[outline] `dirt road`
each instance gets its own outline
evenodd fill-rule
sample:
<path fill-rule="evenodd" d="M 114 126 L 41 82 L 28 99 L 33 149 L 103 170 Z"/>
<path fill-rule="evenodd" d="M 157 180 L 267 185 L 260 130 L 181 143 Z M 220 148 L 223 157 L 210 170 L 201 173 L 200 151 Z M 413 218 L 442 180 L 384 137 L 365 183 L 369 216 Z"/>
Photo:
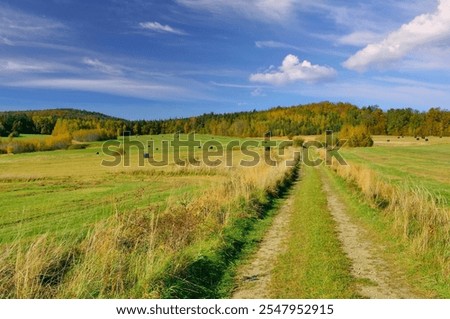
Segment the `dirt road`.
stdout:
<path fill-rule="evenodd" d="M 333 190 L 328 176 L 322 171 L 321 178 L 322 178 L 323 190 L 327 196 L 328 208 L 337 224 L 338 235 L 345 252 L 352 262 L 352 275 L 359 280 L 358 289 L 360 294 L 367 298 L 372 298 L 381 299 L 392 298 L 396 299 L 403 298 L 419 298 L 414 295 L 403 281 L 400 274 L 395 274 L 390 271 L 389 267 L 386 263 L 380 256 L 383 247 L 376 245 L 368 239 L 366 231 L 353 222 L 346 211 L 346 207 Z"/>
<path fill-rule="evenodd" d="M 259 299 L 270 298 L 268 290 L 268 285 L 271 279 L 271 275 L 276 258 L 283 250 L 283 244 L 287 239 L 289 234 L 287 230 L 288 228 L 292 208 L 293 196 L 294 191 L 291 191 L 286 200 L 286 202 L 275 217 L 272 224 L 260 246 L 257 252 L 248 264 L 243 266 L 238 273 L 238 289 L 233 293 L 232 298 L 237 299 Z M 294 188 L 298 186 L 297 183 Z"/>
<path fill-rule="evenodd" d="M 372 242 L 368 237 L 366 230 L 352 220 L 348 212 L 348 208 L 334 191 L 330 179 L 321 167 L 320 172 L 323 191 L 327 197 L 328 209 L 336 223 L 336 232 L 344 251 L 352 263 L 352 276 L 357 279 L 357 290 L 362 297 L 379 299 L 392 298 L 396 299 L 405 298 L 417 298 L 421 297 L 412 293 L 399 271 L 394 272 L 383 259 L 381 254 L 383 247 Z M 272 298 L 268 289 L 275 261 L 280 254 L 284 251 L 284 247 L 289 237 L 289 224 L 293 210 L 293 204 L 295 188 L 301 186 L 298 182 L 291 191 L 284 205 L 275 217 L 272 225 L 268 231 L 257 252 L 250 261 L 239 270 L 237 275 L 238 287 L 231 297 L 238 299 L 249 299 Z"/>

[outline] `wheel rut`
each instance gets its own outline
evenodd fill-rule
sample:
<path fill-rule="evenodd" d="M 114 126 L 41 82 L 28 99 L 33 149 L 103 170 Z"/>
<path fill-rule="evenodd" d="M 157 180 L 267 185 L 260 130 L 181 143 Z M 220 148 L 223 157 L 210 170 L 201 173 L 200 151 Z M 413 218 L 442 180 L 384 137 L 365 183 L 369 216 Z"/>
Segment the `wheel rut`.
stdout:
<path fill-rule="evenodd" d="M 233 292 L 232 299 L 261 299 L 270 298 L 268 286 L 271 280 L 271 276 L 276 259 L 284 250 L 284 245 L 289 235 L 288 231 L 294 196 L 295 191 L 291 190 L 284 204 L 280 209 L 273 221 L 258 250 L 249 263 L 243 266 L 237 274 L 238 282 L 238 288 Z M 295 182 L 293 188 L 297 187 L 299 183 Z"/>
<path fill-rule="evenodd" d="M 327 197 L 328 205 L 329 210 L 337 224 L 338 235 L 344 250 L 352 263 L 352 274 L 358 281 L 358 289 L 360 294 L 365 298 L 383 299 L 420 298 L 413 294 L 408 286 L 404 284 L 400 274 L 395 274 L 391 272 L 388 265 L 379 255 L 384 248 L 374 243 L 369 239 L 366 231 L 361 227 L 352 221 L 347 212 L 347 207 L 335 193 L 331 185 L 329 177 L 321 170 L 321 177 L 324 191 Z"/>

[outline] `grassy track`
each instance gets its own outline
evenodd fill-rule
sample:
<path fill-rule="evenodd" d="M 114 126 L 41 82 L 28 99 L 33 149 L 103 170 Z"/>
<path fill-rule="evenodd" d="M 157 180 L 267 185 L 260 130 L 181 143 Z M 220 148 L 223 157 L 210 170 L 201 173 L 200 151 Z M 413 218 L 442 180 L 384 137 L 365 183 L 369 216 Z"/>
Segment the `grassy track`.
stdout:
<path fill-rule="evenodd" d="M 327 199 L 322 190 L 318 169 L 304 166 L 300 184 L 296 189 L 292 218 L 290 225 L 290 235 L 285 252 L 278 259 L 271 282 L 271 293 L 274 298 L 353 298 L 358 297 L 354 288 L 354 280 L 350 273 L 350 263 L 343 251 L 335 232 L 335 224 L 327 208 Z"/>

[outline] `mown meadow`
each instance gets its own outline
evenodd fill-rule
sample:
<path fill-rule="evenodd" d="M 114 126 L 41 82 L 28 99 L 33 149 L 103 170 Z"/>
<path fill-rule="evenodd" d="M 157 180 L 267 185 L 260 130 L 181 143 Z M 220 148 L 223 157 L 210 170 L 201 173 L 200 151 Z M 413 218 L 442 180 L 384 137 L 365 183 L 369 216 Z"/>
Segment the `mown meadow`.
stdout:
<path fill-rule="evenodd" d="M 237 164 L 248 157 L 237 148 L 227 150 L 232 165 L 221 164 L 214 167 L 203 165 L 178 165 L 171 160 L 164 166 L 139 165 L 142 155 L 137 148 L 132 147 L 114 156 L 105 153 L 101 142 L 93 142 L 83 149 L 1 155 L 0 160 L 0 245 L 3 252 L 0 258 L 0 297 L 5 298 L 73 298 L 220 297 L 226 295 L 226 290 L 220 284 L 230 263 L 238 257 L 247 239 L 247 235 L 264 215 L 271 202 L 291 182 L 295 168 L 286 165 L 286 160 L 292 160 L 292 149 L 286 150 L 285 155 L 272 154 L 277 164 L 275 168 L 261 163 L 248 167 Z M 131 141 L 154 142 L 153 158 L 162 158 L 162 143 L 173 136 L 133 136 Z M 226 145 L 232 138 L 202 135 L 197 137 L 201 144 L 214 140 L 215 145 Z M 115 161 L 118 157 L 130 157 L 130 165 L 104 166 L 101 161 Z M 251 151 L 261 154 L 265 148 L 254 146 Z M 195 154 L 200 160 L 205 150 L 199 148 Z M 187 152 L 182 150 L 179 158 L 187 158 Z"/>

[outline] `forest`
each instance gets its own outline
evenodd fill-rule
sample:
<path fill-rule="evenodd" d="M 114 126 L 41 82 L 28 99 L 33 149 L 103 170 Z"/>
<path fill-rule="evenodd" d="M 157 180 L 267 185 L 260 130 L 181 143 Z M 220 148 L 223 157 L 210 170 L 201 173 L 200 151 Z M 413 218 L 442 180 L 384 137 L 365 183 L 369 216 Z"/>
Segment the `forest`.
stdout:
<path fill-rule="evenodd" d="M 382 110 L 379 106 L 358 107 L 349 103 L 340 103 L 322 102 L 288 107 L 279 106 L 268 110 L 220 114 L 210 113 L 192 117 L 155 120 L 136 120 L 132 121 L 108 116 L 100 113 L 71 109 L 63 109 L 28 111 L 18 111 L 0 112 L 0 136 L 7 137 L 14 137 L 23 134 L 47 134 L 58 135 L 90 130 L 102 130 L 102 137 L 121 136 L 125 130 L 134 135 L 163 134 L 179 132 L 184 133 L 193 132 L 226 136 L 251 137 L 260 137 L 269 131 L 275 136 L 313 135 L 322 134 L 325 130 L 330 129 L 336 132 L 345 127 L 354 127 L 361 126 L 367 129 L 370 135 L 446 136 L 450 136 L 450 111 L 439 108 L 431 108 L 424 113 L 410 108 Z"/>

